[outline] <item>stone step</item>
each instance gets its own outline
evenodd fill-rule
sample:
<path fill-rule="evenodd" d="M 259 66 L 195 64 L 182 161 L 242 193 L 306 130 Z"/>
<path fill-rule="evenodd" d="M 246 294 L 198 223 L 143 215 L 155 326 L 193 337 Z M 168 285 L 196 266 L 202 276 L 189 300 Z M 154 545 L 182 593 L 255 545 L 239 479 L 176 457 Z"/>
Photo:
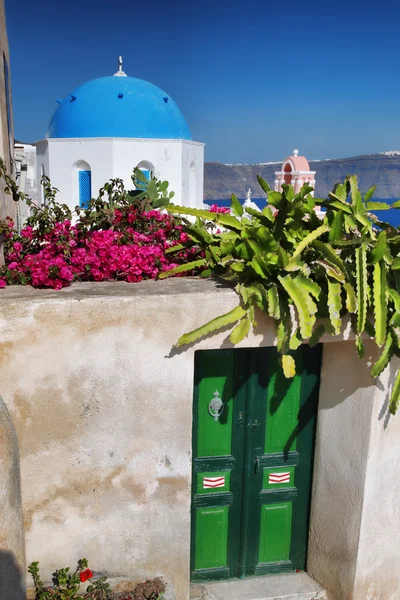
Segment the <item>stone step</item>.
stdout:
<path fill-rule="evenodd" d="M 327 600 L 327 595 L 321 586 L 305 573 L 301 572 L 278 575 L 273 575 L 240 579 L 233 579 L 215 582 L 193 583 L 190 589 L 190 600 Z"/>

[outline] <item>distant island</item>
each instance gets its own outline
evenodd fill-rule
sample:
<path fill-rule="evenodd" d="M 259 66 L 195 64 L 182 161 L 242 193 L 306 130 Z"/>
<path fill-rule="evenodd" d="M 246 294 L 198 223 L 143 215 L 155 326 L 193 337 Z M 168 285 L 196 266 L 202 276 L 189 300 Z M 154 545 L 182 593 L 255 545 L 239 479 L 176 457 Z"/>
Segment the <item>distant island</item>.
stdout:
<path fill-rule="evenodd" d="M 342 180 L 349 174 L 357 174 L 362 192 L 376 184 L 376 191 L 374 196 L 380 198 L 400 198 L 400 151 L 389 151 L 376 154 L 359 156 L 348 158 L 309 161 L 311 170 L 316 171 L 316 197 L 325 197 L 337 181 Z M 283 161 L 278 162 L 264 163 L 247 165 L 239 164 L 205 163 L 204 182 L 204 202 L 229 198 L 232 192 L 240 198 L 244 198 L 249 187 L 252 189 L 254 198 L 264 196 L 256 178 L 259 173 L 273 188 L 275 176 L 275 171 L 279 170 Z"/>

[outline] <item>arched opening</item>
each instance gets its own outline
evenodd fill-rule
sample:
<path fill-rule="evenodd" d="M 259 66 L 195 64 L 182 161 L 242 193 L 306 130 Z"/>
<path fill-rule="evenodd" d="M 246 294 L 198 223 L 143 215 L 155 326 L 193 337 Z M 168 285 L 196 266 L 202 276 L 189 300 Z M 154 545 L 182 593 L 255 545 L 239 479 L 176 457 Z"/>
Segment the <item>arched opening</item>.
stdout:
<path fill-rule="evenodd" d="M 150 181 L 154 173 L 154 166 L 150 161 L 144 160 L 139 162 L 137 166 L 142 172 L 147 181 Z M 135 185 L 136 189 L 141 190 L 142 190 L 146 189 L 147 185 L 145 182 L 142 182 L 138 180 L 135 180 Z"/>
<path fill-rule="evenodd" d="M 78 204 L 80 208 L 87 208 L 92 195 L 92 191 L 91 170 L 90 165 L 85 161 L 81 160 L 74 163 L 73 170 L 73 184 L 75 203 L 78 199 L 77 205 Z"/>
<path fill-rule="evenodd" d="M 292 168 L 290 163 L 288 162 L 287 162 L 284 167 L 284 181 L 285 183 L 290 185 L 292 181 Z"/>

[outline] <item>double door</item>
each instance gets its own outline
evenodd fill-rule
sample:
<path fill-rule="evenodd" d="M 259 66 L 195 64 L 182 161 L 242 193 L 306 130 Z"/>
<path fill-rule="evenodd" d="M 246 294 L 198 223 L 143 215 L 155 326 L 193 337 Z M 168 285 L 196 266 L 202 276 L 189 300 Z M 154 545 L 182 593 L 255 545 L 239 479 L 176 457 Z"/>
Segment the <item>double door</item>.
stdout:
<path fill-rule="evenodd" d="M 318 397 L 321 348 L 302 346 L 294 354 L 298 372 L 292 380 L 283 376 L 276 348 L 267 348 L 200 351 L 196 353 L 193 434 L 193 462 L 191 566 L 192 580 L 237 577 L 285 572 L 305 568 L 312 472 L 313 447 Z"/>

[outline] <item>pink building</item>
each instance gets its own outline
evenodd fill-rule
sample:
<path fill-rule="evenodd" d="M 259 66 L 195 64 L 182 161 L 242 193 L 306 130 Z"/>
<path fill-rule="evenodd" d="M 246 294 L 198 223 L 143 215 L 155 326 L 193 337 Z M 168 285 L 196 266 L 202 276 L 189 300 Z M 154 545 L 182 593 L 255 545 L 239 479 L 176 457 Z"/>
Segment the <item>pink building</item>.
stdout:
<path fill-rule="evenodd" d="M 299 192 L 302 186 L 306 183 L 315 188 L 315 171 L 311 171 L 307 159 L 303 156 L 298 156 L 298 150 L 295 149 L 292 156 L 288 156 L 282 165 L 281 171 L 275 172 L 276 179 L 274 187 L 275 191 L 281 191 L 283 182 L 293 186 L 295 193 Z M 314 191 L 312 191 L 310 195 L 314 196 Z"/>

